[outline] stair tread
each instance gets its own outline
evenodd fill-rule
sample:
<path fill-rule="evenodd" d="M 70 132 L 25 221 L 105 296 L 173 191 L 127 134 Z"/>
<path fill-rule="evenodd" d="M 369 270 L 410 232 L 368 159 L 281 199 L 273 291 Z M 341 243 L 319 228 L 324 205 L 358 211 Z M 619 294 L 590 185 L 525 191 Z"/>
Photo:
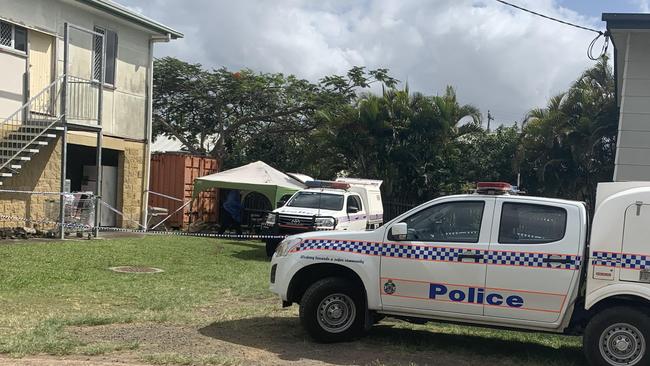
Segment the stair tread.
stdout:
<path fill-rule="evenodd" d="M 14 147 L 0 147 L 0 151 L 18 151 L 22 150 L 26 152 L 35 153 L 36 153 L 40 151 L 37 149 L 32 148 Z"/>
<path fill-rule="evenodd" d="M 51 130 L 61 130 L 64 128 L 61 126 L 56 125 L 52 126 L 44 125 L 43 126 L 39 125 L 21 125 L 19 129 L 16 131 L 20 131 L 20 129 L 32 129 Z"/>
<path fill-rule="evenodd" d="M 44 145 L 42 146 L 48 145 L 48 142 L 39 140 L 34 141 L 28 140 L 29 141 L 17 139 L 6 139 L 4 140 L 0 140 L 0 143 L 10 143 L 14 144 L 19 143 L 25 144 Z M 2 149 L 1 146 L 0 149 Z"/>
<path fill-rule="evenodd" d="M 13 133 L 8 137 L 11 138 L 17 136 L 36 136 L 40 135 L 45 138 L 56 138 L 57 136 L 56 134 L 46 133 L 41 134 L 40 132 L 16 132 L 18 133 Z"/>
<path fill-rule="evenodd" d="M 28 114 L 26 119 L 22 121 L 18 118 L 7 122 L 5 125 L 0 125 L 0 132 L 4 132 L 0 141 L 0 164 L 5 165 L 0 171 L 0 187 L 2 184 L 2 178 L 7 178 L 16 175 L 23 166 L 24 162 L 32 160 L 30 155 L 40 153 L 41 147 L 49 144 L 48 139 L 55 139 L 58 135 L 55 131 L 63 131 L 64 127 L 60 124 L 62 116 L 51 116 L 48 111 L 43 111 L 44 113 L 33 112 Z"/>
<path fill-rule="evenodd" d="M 0 155 L 0 160 L 7 160 L 12 158 L 18 160 L 24 161 L 28 161 L 31 160 L 31 157 L 25 156 L 20 156 L 13 158 L 13 155 Z"/>

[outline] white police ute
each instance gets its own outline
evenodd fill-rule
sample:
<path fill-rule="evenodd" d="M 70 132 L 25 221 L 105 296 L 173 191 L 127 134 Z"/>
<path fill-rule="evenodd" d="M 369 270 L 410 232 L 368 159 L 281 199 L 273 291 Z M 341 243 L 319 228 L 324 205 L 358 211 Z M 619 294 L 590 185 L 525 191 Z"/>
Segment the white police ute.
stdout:
<path fill-rule="evenodd" d="M 516 195 L 508 183 L 479 183 L 475 194 L 442 197 L 418 206 L 373 231 L 315 232 L 290 236 L 281 242 L 272 260 L 270 290 L 280 296 L 284 306 L 300 303 L 300 318 L 305 329 L 316 340 L 326 342 L 351 340 L 368 330 L 377 319 L 387 316 L 418 322 L 430 320 L 583 336 L 585 353 L 590 365 L 650 365 L 650 182 L 604 183 L 598 186 L 595 214 L 590 234 L 587 209 L 582 202 Z"/>
<path fill-rule="evenodd" d="M 297 234 L 312 231 L 337 230 L 362 230 L 378 228 L 383 222 L 383 208 L 380 190 L 383 181 L 354 178 L 339 178 L 335 181 L 314 180 L 305 182 L 308 188 L 297 192 L 285 202 L 279 202 L 279 208 L 268 214 L 266 220 L 262 225 L 263 233 L 280 236 Z M 267 256 L 272 256 L 280 240 L 276 239 L 267 239 L 266 244 Z"/>

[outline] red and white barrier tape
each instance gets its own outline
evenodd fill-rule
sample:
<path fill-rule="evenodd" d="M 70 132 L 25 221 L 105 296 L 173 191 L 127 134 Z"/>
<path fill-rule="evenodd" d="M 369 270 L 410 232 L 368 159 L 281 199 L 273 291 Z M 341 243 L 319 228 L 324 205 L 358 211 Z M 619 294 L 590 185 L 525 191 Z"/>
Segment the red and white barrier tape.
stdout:
<path fill-rule="evenodd" d="M 100 227 L 98 231 L 115 232 L 120 232 L 137 233 L 157 235 L 180 236 L 185 236 L 208 237 L 214 238 L 235 239 L 283 239 L 287 236 L 281 235 L 272 235 L 250 234 L 229 234 L 207 233 L 195 233 L 176 231 L 147 231 L 139 229 L 132 229 L 108 227 Z"/>
<path fill-rule="evenodd" d="M 243 234 L 229 234 L 207 233 L 195 233 L 176 231 L 147 231 L 140 229 L 133 229 L 109 227 L 98 227 L 99 231 L 106 232 L 118 232 L 135 233 L 151 235 L 178 236 L 184 236 L 205 237 L 229 239 L 247 239 L 251 240 L 270 239 L 283 239 L 287 236 L 279 235 Z M 38 220 L 15 216 L 5 215 L 0 215 L 0 221 L 18 221 L 35 224 L 48 224 L 60 227 L 60 223 L 55 221 L 42 219 Z M 63 226 L 70 229 L 75 229 L 92 230 L 94 226 L 72 223 L 64 223 Z"/>
<path fill-rule="evenodd" d="M 4 189 L 0 189 L 0 193 L 22 194 L 39 195 L 54 195 L 58 196 L 65 195 L 74 195 L 75 193 L 66 192 L 44 191 L 32 191 L 18 190 Z M 88 192 L 77 192 L 88 196 L 94 196 L 92 193 Z"/>

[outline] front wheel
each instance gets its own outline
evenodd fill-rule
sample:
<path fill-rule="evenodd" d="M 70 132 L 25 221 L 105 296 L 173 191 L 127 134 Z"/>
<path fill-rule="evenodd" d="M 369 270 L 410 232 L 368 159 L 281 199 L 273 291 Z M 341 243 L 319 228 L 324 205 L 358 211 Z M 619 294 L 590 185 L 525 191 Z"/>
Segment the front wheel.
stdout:
<path fill-rule="evenodd" d="M 300 318 L 303 326 L 311 337 L 318 341 L 327 343 L 349 341 L 360 335 L 363 330 L 365 314 L 365 304 L 360 295 L 361 291 L 342 278 L 325 278 L 313 284 L 307 289 L 300 302 Z"/>
<path fill-rule="evenodd" d="M 650 316 L 636 308 L 623 306 L 607 309 L 593 317 L 586 328 L 583 340 L 583 346 L 586 357 L 590 365 L 599 366 L 638 366 L 650 364 L 650 356 L 648 352 L 648 346 L 650 346 Z"/>

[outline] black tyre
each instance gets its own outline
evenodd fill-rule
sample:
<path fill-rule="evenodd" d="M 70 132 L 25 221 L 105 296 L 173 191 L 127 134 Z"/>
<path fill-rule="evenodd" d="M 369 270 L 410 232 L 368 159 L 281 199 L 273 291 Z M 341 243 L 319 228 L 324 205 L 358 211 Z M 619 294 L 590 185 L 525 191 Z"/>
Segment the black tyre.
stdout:
<path fill-rule="evenodd" d="M 304 294 L 300 303 L 300 318 L 303 326 L 309 335 L 317 341 L 327 343 L 348 341 L 360 336 L 363 330 L 366 311 L 361 289 L 357 288 L 344 279 L 331 277 L 323 279 L 311 285 Z"/>
<path fill-rule="evenodd" d="M 650 343 L 650 315 L 636 308 L 620 306 L 608 309 L 603 311 L 592 318 L 586 328 L 583 339 L 583 346 L 586 358 L 591 366 L 635 366 L 650 365 L 650 357 L 648 350 Z"/>
<path fill-rule="evenodd" d="M 265 243 L 266 253 L 268 258 L 272 257 L 276 250 L 281 240 L 277 239 L 267 239 Z"/>

